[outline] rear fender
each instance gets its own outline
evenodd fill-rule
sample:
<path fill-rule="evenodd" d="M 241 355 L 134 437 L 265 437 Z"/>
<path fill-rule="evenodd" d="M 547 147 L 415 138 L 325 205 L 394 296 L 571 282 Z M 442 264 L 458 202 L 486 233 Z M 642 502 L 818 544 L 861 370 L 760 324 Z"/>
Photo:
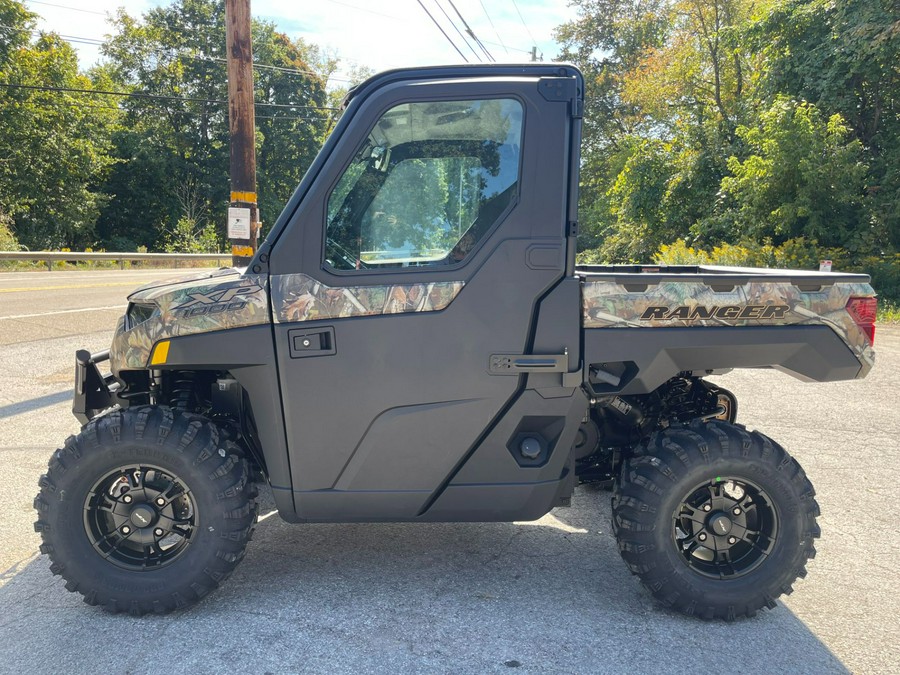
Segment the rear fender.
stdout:
<path fill-rule="evenodd" d="M 590 391 L 595 395 L 618 394 L 644 394 L 652 392 L 669 379 L 683 372 L 702 374 L 721 369 L 773 367 L 804 380 L 821 382 L 854 379 L 863 375 L 864 366 L 840 336 L 827 325 L 811 326 L 684 327 L 588 329 L 584 331 L 585 370 L 584 377 Z"/>

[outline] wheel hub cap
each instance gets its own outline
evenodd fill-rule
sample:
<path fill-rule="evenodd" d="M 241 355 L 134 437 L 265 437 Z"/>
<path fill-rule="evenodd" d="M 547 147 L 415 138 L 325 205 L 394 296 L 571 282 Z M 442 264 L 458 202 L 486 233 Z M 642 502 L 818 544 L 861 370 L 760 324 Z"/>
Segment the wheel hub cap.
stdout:
<path fill-rule="evenodd" d="M 141 528 L 150 527 L 156 519 L 156 510 L 145 504 L 140 504 L 133 509 L 130 515 L 130 520 L 136 527 Z"/>
<path fill-rule="evenodd" d="M 709 524 L 710 528 L 716 535 L 723 536 L 728 534 L 732 529 L 733 522 L 726 514 L 717 514 L 711 518 Z"/>

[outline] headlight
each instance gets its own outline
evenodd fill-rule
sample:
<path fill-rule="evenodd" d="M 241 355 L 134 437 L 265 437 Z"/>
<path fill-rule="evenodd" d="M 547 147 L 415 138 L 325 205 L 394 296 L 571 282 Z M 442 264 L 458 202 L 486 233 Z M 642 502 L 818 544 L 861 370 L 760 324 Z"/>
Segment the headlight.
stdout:
<path fill-rule="evenodd" d="M 158 307 L 154 304 L 143 304 L 131 303 L 127 311 L 128 323 L 128 329 L 132 328 L 152 318 L 158 311 Z"/>

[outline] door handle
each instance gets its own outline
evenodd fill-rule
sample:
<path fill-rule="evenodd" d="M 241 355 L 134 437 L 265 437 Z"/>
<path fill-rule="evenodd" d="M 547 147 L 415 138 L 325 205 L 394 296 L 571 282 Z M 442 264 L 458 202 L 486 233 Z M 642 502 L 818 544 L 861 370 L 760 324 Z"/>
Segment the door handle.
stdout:
<path fill-rule="evenodd" d="M 334 327 L 322 327 L 314 329 L 293 329 L 288 331 L 289 352 L 290 358 L 300 358 L 316 356 L 334 355 L 336 352 Z"/>

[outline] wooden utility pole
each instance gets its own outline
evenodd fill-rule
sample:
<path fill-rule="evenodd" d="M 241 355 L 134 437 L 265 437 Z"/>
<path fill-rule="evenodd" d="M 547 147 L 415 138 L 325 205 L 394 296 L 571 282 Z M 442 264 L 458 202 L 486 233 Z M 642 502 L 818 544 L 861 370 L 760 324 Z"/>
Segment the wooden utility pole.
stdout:
<path fill-rule="evenodd" d="M 256 251 L 259 227 L 256 187 L 255 120 L 252 60 L 250 0 L 225 0 L 227 68 L 230 141 L 230 172 L 231 190 L 228 225 L 228 233 L 232 246 L 233 266 L 246 266 Z"/>

